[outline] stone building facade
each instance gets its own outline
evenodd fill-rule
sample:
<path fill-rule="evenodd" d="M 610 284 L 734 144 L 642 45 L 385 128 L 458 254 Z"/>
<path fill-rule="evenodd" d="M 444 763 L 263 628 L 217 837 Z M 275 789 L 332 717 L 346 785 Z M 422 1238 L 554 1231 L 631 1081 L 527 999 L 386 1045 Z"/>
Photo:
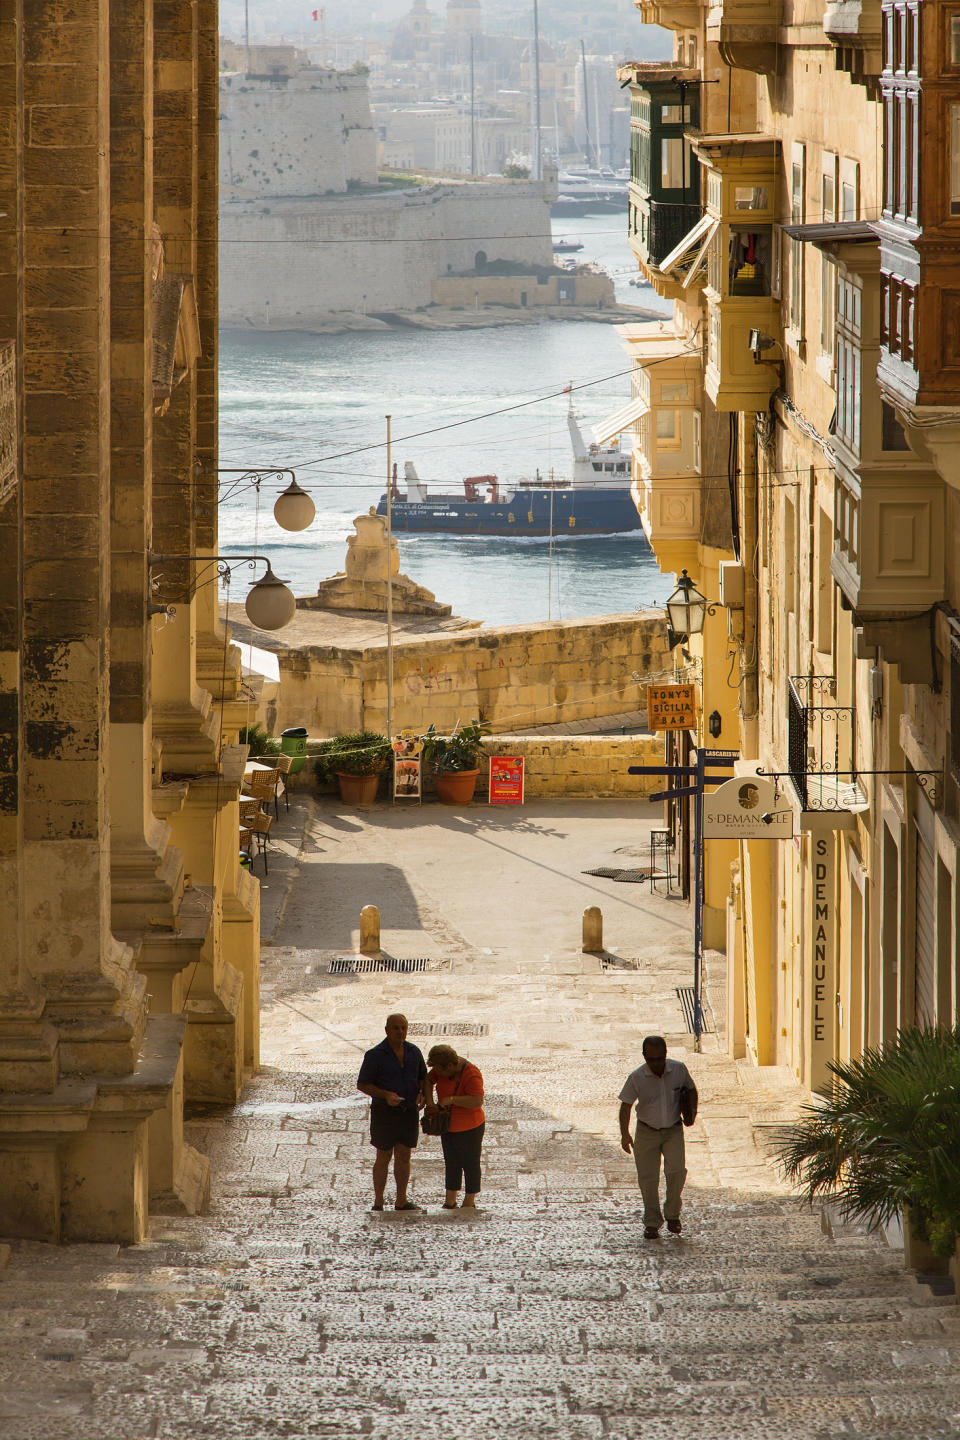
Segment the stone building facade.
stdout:
<path fill-rule="evenodd" d="M 960 561 L 954 541 L 960 519 L 960 355 L 955 318 L 960 291 L 960 19 L 946 0 L 867 0 L 857 3 L 637 0 L 642 17 L 674 32 L 675 61 L 627 66 L 632 122 L 631 244 L 646 275 L 675 304 L 672 325 L 628 332 L 639 408 L 634 480 L 645 526 L 664 570 L 687 568 L 716 610 L 686 649 L 702 679 L 702 717 L 717 712 L 720 740 L 701 730 L 681 737 L 680 747 L 726 745 L 776 778 L 776 806 L 793 814 L 793 838 L 706 842 L 708 929 L 727 952 L 732 1037 L 737 1053 L 787 1066 L 812 1089 L 824 1082 L 831 1059 L 848 1059 L 913 1022 L 952 1024 L 960 1013 Z"/>
<path fill-rule="evenodd" d="M 4 138 L 0 166 L 0 907 L 0 1234 L 44 1240 L 140 1240 L 152 1208 L 202 1211 L 209 1191 L 208 1162 L 183 1142 L 184 1099 L 233 1102 L 257 1061 L 259 898 L 256 882 L 237 867 L 237 785 L 221 772 L 222 746 L 238 736 L 239 663 L 219 624 L 210 561 L 217 551 L 217 13 L 212 0 L 78 0 L 66 10 L 34 0 L 14 0 L 0 12 L 0 105 Z"/>

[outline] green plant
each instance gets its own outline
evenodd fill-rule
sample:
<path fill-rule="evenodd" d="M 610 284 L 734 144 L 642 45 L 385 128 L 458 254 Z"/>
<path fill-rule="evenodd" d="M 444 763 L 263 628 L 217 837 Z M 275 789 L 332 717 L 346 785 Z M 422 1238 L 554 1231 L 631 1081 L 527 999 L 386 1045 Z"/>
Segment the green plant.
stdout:
<path fill-rule="evenodd" d="M 529 167 L 512 162 L 505 165 L 502 173 L 504 178 L 522 180 L 529 179 L 531 172 Z"/>
<path fill-rule="evenodd" d="M 835 1083 L 817 1103 L 807 1107 L 800 1121 L 783 1131 L 775 1150 L 786 1175 L 800 1186 L 809 1202 L 823 1196 L 837 1200 L 842 1216 L 884 1223 L 907 1207 L 916 1232 L 940 1255 L 952 1255 L 960 1225 L 960 1024 L 950 1031 L 917 1026 L 899 1031 L 896 1039 L 883 1046 L 867 1049 L 859 1059 L 848 1064 L 834 1062 L 830 1067 Z"/>
<path fill-rule="evenodd" d="M 478 769 L 484 754 L 482 740 L 490 727 L 475 718 L 467 724 L 458 727 L 448 736 L 434 734 L 432 725 L 425 736 L 425 758 L 435 774 L 466 771 Z"/>
<path fill-rule="evenodd" d="M 386 736 L 376 732 L 363 731 L 343 733 L 320 743 L 314 768 L 320 781 L 329 781 L 337 774 L 364 775 L 380 774 L 387 766 L 391 753 L 391 746 Z"/>
<path fill-rule="evenodd" d="M 255 758 L 265 755 L 275 755 L 280 753 L 281 748 L 280 741 L 271 735 L 258 724 L 254 724 L 248 727 L 242 727 L 239 731 L 239 743 L 248 745 L 250 758 Z"/>

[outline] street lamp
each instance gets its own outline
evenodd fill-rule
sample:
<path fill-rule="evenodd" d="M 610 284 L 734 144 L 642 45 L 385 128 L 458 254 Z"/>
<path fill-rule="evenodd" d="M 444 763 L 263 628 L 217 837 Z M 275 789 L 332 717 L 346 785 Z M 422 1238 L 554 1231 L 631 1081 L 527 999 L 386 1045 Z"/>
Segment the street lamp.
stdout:
<path fill-rule="evenodd" d="M 697 589 L 685 568 L 679 577 L 676 590 L 665 603 L 670 623 L 670 636 L 668 642 L 671 649 L 680 639 L 703 633 L 706 615 L 715 613 L 716 605 L 710 603 Z"/>
<path fill-rule="evenodd" d="M 312 523 L 316 513 L 316 507 L 308 492 L 299 485 L 294 476 L 286 489 L 281 492 L 274 505 L 274 517 L 279 525 L 286 530 L 295 532 L 304 530 Z"/>
<path fill-rule="evenodd" d="M 283 580 L 275 576 L 268 557 L 260 555 L 222 555 L 188 554 L 166 555 L 148 551 L 147 560 L 148 568 L 166 562 L 203 562 L 201 570 L 216 566 L 216 576 L 211 576 L 228 582 L 238 561 L 252 567 L 262 562 L 267 566 L 264 575 L 252 583 L 245 604 L 246 616 L 256 628 L 269 631 L 281 629 L 292 620 L 296 612 L 296 598 Z M 154 603 L 148 594 L 148 615 L 164 613 L 171 618 L 175 613 L 174 606 Z M 200 585 L 208 582 L 197 579 L 186 591 L 183 598 L 190 602 Z M 160 581 L 150 583 L 151 592 Z"/>

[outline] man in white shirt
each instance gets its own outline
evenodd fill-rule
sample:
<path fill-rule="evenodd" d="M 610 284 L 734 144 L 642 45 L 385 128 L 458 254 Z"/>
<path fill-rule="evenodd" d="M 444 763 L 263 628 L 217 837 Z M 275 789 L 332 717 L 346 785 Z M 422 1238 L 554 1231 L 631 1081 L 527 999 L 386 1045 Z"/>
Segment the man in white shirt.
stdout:
<path fill-rule="evenodd" d="M 620 1104 L 619 1117 L 622 1149 L 628 1154 L 633 1153 L 644 1206 L 645 1239 L 656 1239 L 666 1216 L 668 1232 L 679 1235 L 682 1229 L 680 1215 L 682 1190 L 686 1177 L 683 1126 L 681 1119 L 681 1089 L 687 1089 L 692 1103 L 692 1114 L 696 1113 L 697 1091 L 687 1068 L 682 1062 L 667 1059 L 667 1044 L 661 1036 L 647 1036 L 641 1045 L 645 1063 L 629 1075 L 619 1096 Z M 661 1154 L 666 1184 L 666 1199 L 661 1212 L 659 1197 Z M 636 1132 L 630 1136 L 630 1114 L 636 1104 Z"/>

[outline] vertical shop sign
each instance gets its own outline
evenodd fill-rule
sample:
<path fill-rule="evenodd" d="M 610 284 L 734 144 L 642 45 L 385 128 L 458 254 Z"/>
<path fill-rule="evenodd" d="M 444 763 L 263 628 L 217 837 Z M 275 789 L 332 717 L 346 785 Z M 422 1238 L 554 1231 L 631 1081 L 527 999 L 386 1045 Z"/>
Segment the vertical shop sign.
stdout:
<path fill-rule="evenodd" d="M 814 833 L 812 839 L 812 909 L 811 913 L 813 950 L 809 993 L 810 1087 L 815 1090 L 831 1082 L 827 1066 L 835 1057 L 836 983 L 835 928 L 836 879 L 835 843 L 833 833 Z"/>

